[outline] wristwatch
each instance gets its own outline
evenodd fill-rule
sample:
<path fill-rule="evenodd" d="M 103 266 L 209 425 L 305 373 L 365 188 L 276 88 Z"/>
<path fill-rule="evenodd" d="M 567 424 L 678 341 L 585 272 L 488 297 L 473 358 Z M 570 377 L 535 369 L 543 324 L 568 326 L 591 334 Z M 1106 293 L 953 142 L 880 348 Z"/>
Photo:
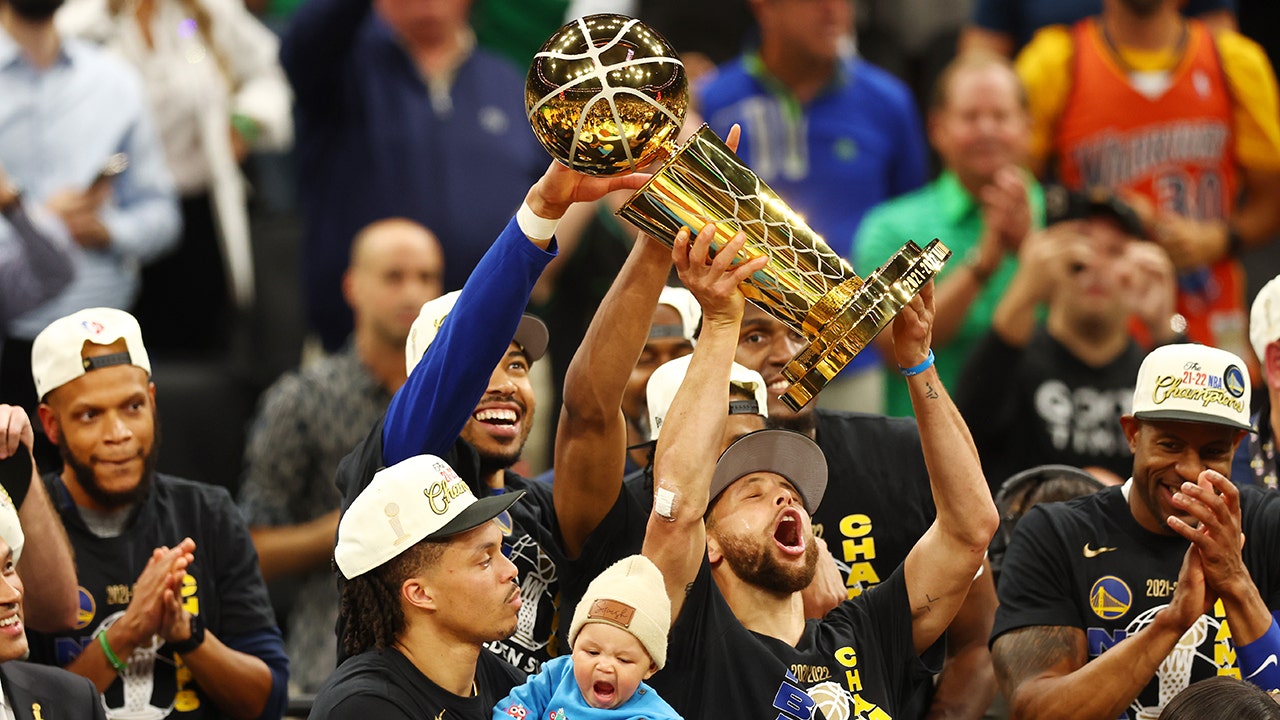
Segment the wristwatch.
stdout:
<path fill-rule="evenodd" d="M 189 614 L 190 626 L 190 636 L 186 640 L 178 641 L 172 641 L 167 644 L 169 649 L 174 652 L 180 654 L 190 653 L 199 647 L 203 642 L 205 638 L 205 627 L 200 615 L 196 614 Z"/>

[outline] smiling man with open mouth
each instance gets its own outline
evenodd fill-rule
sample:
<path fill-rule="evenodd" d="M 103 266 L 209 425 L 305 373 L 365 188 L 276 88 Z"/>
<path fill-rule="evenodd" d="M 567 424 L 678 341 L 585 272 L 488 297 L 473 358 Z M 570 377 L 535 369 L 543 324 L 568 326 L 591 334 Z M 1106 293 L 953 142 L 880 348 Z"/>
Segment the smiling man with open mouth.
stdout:
<path fill-rule="evenodd" d="M 1069 701 L 1072 718 L 1154 717 L 1189 684 L 1216 675 L 1235 675 L 1269 691 L 1280 688 L 1275 659 L 1280 652 L 1280 563 L 1273 539 L 1280 528 L 1280 495 L 1230 481 L 1232 453 L 1252 428 L 1249 415 L 1251 396 L 1244 359 L 1225 350 L 1197 344 L 1172 344 L 1149 352 L 1137 372 L 1131 412 L 1118 418 L 1133 456 L 1131 478 L 1123 485 L 1063 503 L 1039 504 L 1019 521 L 1003 563 L 991 650 L 998 678 L 1015 717 L 1046 717 Z"/>

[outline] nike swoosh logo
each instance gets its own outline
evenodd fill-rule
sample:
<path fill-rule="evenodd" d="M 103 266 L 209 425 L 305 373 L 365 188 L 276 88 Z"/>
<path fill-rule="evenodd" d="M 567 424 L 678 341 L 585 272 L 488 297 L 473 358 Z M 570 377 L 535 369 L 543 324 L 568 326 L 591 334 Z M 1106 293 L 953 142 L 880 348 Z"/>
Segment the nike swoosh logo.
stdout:
<path fill-rule="evenodd" d="M 1095 550 L 1096 549 L 1091 548 L 1089 543 L 1086 543 L 1083 548 L 1083 556 L 1086 558 L 1093 558 L 1104 553 L 1116 550 L 1118 548 L 1112 547 L 1101 547 Z"/>
<path fill-rule="evenodd" d="M 1250 680 L 1256 676 L 1269 666 L 1279 664 L 1275 654 L 1271 654 L 1255 671 L 1243 679 Z"/>

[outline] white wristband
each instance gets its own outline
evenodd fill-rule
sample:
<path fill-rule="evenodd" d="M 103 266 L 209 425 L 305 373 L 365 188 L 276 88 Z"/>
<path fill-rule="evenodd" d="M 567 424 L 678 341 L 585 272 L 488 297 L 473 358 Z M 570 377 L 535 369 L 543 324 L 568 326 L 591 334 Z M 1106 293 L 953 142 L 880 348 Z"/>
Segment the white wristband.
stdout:
<path fill-rule="evenodd" d="M 549 219 L 541 217 L 535 214 L 525 201 L 523 202 L 516 214 L 516 221 L 521 230 L 528 238 L 540 240 L 550 239 L 553 235 L 560 219 Z"/>

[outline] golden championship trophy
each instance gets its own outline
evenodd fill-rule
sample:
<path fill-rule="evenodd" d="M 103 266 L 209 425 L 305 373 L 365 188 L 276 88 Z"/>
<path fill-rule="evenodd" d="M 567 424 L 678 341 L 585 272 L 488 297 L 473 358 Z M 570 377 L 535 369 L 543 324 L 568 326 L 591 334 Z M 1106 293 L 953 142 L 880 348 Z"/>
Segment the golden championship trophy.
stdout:
<path fill-rule="evenodd" d="M 748 237 L 740 255 L 744 261 L 765 254 L 770 262 L 741 286 L 746 297 L 805 337 L 810 344 L 783 369 L 791 386 L 781 397 L 794 411 L 804 406 L 861 351 L 938 271 L 952 253 L 936 239 L 922 249 L 910 240 L 873 274 L 862 279 L 705 125 L 680 147 L 674 145 L 688 106 L 688 84 L 683 66 L 663 37 L 637 20 L 613 13 L 578 18 L 558 30 L 536 54 L 526 80 L 526 105 L 535 135 L 554 158 L 575 171 L 598 176 L 625 174 L 662 162 L 650 181 L 627 200 L 618 214 L 670 247 L 682 226 L 696 233 L 708 223 L 716 223 L 715 252 L 741 231 Z"/>

